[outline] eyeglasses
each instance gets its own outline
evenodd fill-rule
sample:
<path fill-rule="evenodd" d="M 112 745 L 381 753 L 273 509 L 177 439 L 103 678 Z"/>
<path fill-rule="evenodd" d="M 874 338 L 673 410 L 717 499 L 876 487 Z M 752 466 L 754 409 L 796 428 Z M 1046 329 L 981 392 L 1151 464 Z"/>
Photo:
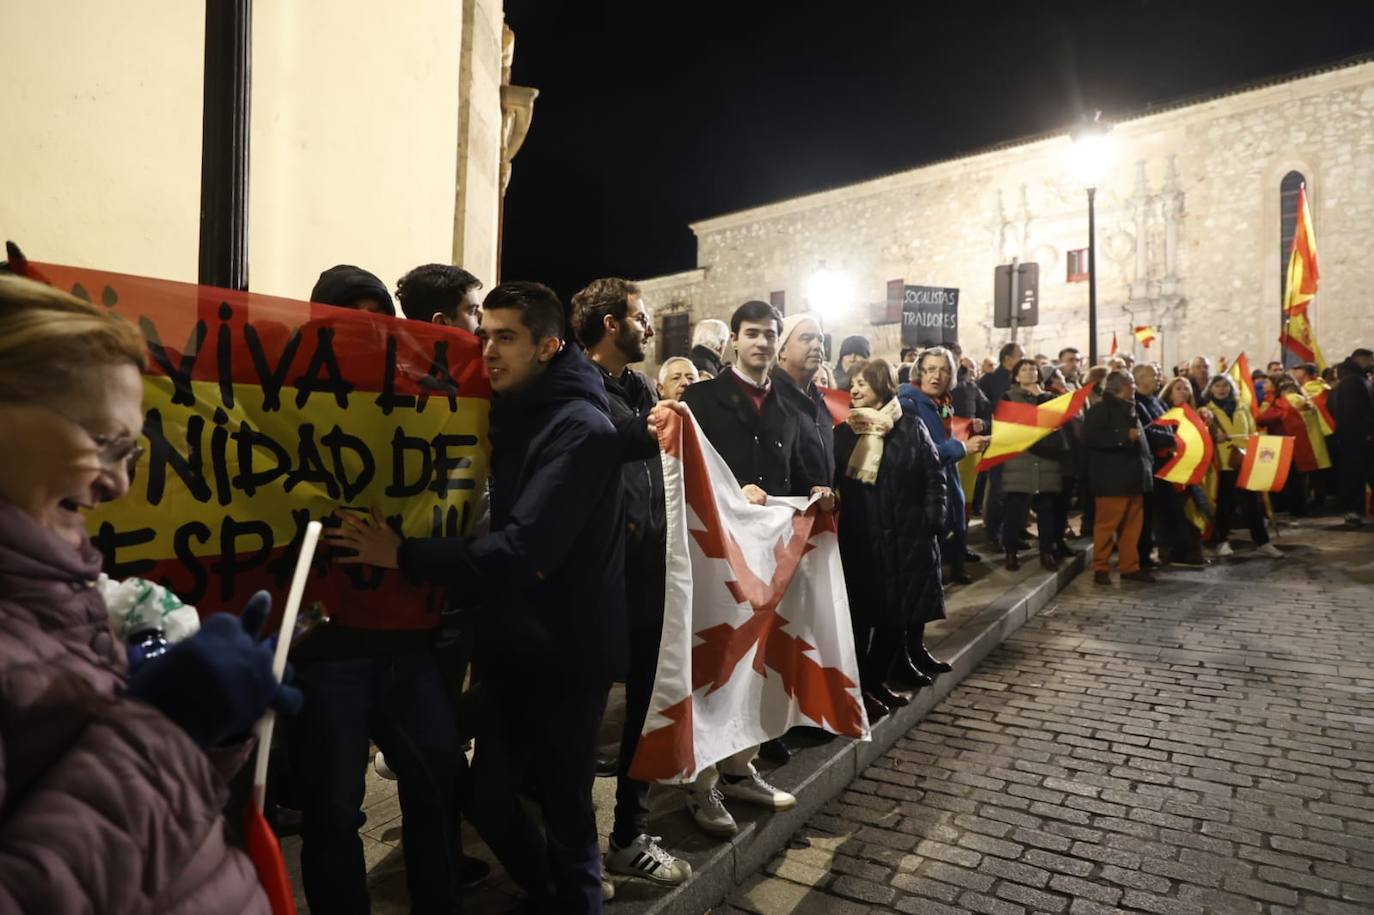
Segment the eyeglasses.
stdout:
<path fill-rule="evenodd" d="M 122 466 L 126 469 L 134 464 L 145 452 L 144 447 L 138 444 L 136 438 L 102 435 L 91 432 L 82 422 L 64 411 L 48 404 L 41 404 L 43 408 L 65 419 L 80 430 L 95 445 L 97 458 L 103 469 L 112 470 Z"/>

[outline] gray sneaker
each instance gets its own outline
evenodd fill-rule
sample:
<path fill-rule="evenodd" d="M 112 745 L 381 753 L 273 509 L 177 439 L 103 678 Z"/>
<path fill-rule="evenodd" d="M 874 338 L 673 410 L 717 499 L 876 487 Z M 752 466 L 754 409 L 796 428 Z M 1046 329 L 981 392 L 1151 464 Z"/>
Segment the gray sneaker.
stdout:
<path fill-rule="evenodd" d="M 756 770 L 747 776 L 733 777 L 720 773 L 719 790 L 725 797 L 775 810 L 785 810 L 796 806 L 797 801 L 796 797 L 769 784 Z"/>
<path fill-rule="evenodd" d="M 660 846 L 661 837 L 641 834 L 623 848 L 619 847 L 612 838 L 605 860 L 605 868 L 612 873 L 644 879 L 663 886 L 678 886 L 691 877 L 691 865 L 674 857 Z"/>
<path fill-rule="evenodd" d="M 699 827 L 709 835 L 725 838 L 733 837 L 739 831 L 736 822 L 724 805 L 722 792 L 715 787 L 708 791 L 702 791 L 694 788 L 688 790 L 688 808 Z"/>

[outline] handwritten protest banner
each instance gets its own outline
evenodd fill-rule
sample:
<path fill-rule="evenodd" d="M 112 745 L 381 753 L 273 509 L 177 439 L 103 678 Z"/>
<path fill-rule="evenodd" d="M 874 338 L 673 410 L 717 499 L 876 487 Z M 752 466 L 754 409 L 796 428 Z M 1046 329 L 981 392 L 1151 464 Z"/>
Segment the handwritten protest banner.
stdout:
<path fill-rule="evenodd" d="M 380 510 L 393 527 L 410 536 L 455 535 L 469 530 L 488 469 L 487 423 L 491 396 L 476 338 L 462 331 L 284 298 L 29 261 L 22 272 L 97 303 L 139 328 L 147 342 L 149 365 L 144 378 L 144 454 L 132 469 L 130 494 L 91 513 L 88 529 L 111 577 L 139 576 L 162 584 L 204 612 L 238 610 L 255 589 L 284 589 L 307 524 L 345 507 Z M 409 585 L 397 572 L 334 564 L 326 552 L 315 564 L 306 599 L 323 600 L 339 623 L 379 629 L 413 627 L 417 616 L 438 613 L 438 595 Z"/>

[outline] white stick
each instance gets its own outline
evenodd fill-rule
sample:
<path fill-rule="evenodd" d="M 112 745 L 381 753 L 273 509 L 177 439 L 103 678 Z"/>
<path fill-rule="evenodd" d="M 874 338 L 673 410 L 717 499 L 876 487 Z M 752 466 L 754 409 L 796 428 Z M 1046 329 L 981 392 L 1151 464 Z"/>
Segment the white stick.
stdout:
<path fill-rule="evenodd" d="M 273 674 L 279 681 L 284 673 L 292 636 L 308 575 L 322 527 L 318 521 L 311 521 L 307 527 L 289 591 L 286 605 L 278 632 L 278 638 L 273 661 Z M 259 811 L 263 811 L 271 741 L 275 720 L 275 712 L 269 709 L 259 721 L 256 728 L 258 744 L 256 752 L 253 788 L 253 802 Z"/>

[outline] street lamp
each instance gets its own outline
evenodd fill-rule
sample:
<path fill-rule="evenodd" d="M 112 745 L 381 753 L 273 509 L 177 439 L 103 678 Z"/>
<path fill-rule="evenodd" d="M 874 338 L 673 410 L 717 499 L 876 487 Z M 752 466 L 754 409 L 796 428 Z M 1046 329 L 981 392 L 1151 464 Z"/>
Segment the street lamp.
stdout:
<path fill-rule="evenodd" d="M 839 318 L 850 309 L 853 303 L 853 291 L 852 284 L 847 276 L 828 267 L 822 262 L 806 281 L 806 292 L 809 309 L 827 324 Z"/>
<path fill-rule="evenodd" d="M 1098 345 L 1096 301 L 1095 248 L 1095 193 L 1098 184 L 1115 161 L 1116 149 L 1110 126 L 1100 120 L 1101 112 L 1097 111 L 1091 121 L 1071 133 L 1070 165 L 1075 175 L 1085 185 L 1088 202 L 1088 236 L 1089 324 L 1089 365 L 1097 365 Z"/>

